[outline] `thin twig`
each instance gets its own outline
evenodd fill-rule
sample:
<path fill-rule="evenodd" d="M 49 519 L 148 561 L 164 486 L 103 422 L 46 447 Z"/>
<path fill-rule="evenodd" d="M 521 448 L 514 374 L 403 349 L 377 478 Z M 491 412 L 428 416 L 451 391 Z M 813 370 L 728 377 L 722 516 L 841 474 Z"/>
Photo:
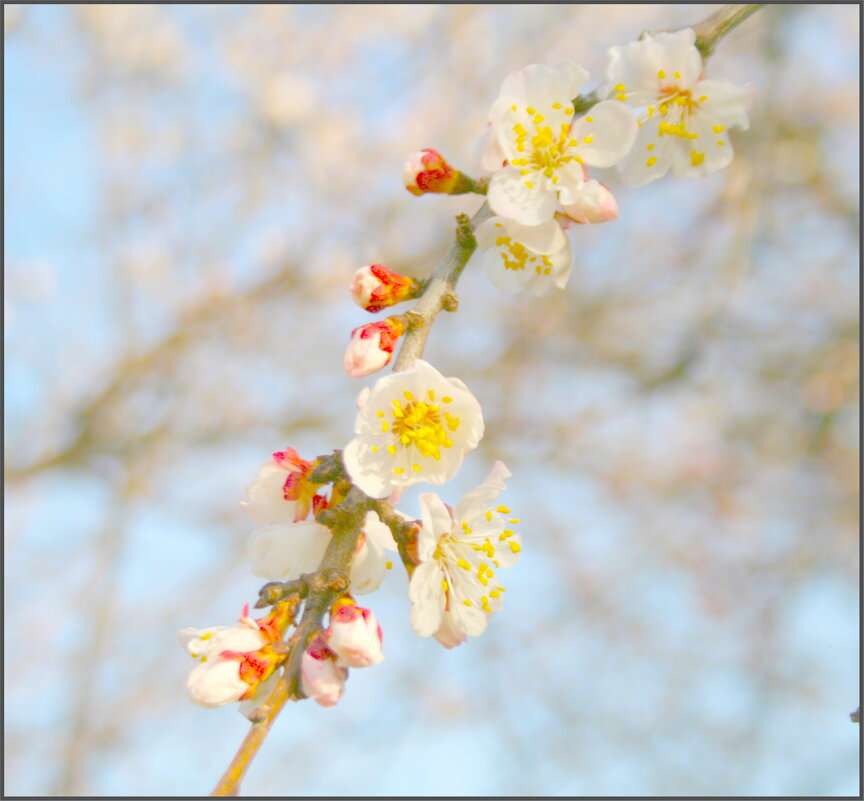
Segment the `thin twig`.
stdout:
<path fill-rule="evenodd" d="M 322 621 L 334 600 L 347 591 L 351 564 L 369 503 L 369 497 L 353 487 L 345 501 L 328 512 L 327 524 L 332 528 L 333 534 L 318 571 L 305 579 L 308 591 L 302 619 L 285 645 L 288 654 L 284 671 L 272 693 L 257 711 L 258 717 L 247 734 L 232 761 L 212 792 L 211 796 L 234 796 L 238 794 L 243 776 L 267 735 L 272 724 L 287 700 L 299 700 L 306 697 L 301 688 L 300 668 L 302 656 L 312 639 L 322 626 Z"/>
<path fill-rule="evenodd" d="M 470 220 L 466 215 L 459 215 L 455 240 L 449 252 L 432 275 L 427 289 L 411 311 L 412 324 L 405 336 L 393 369 L 397 372 L 408 368 L 422 355 L 431 327 L 442 308 L 454 310 L 456 305 L 455 288 L 462 271 L 476 248 L 473 232 L 480 224 L 493 215 L 488 203 L 484 203 Z"/>

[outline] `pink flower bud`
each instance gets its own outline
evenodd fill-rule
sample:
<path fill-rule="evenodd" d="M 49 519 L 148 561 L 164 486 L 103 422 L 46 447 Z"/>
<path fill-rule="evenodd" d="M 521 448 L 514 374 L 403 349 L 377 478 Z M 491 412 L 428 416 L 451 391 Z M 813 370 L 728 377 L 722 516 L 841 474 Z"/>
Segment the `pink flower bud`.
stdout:
<path fill-rule="evenodd" d="M 583 191 L 579 193 L 574 204 L 562 204 L 563 211 L 570 220 L 577 223 L 600 223 L 616 220 L 619 216 L 619 208 L 610 188 L 592 179 L 584 185 Z"/>
<path fill-rule="evenodd" d="M 342 606 L 331 614 L 330 626 L 325 633 L 328 647 L 338 656 L 338 664 L 350 667 L 367 667 L 381 662 L 384 658 L 382 650 L 383 633 L 375 615 L 371 610 L 351 604 Z"/>
<path fill-rule="evenodd" d="M 382 265 L 375 264 L 365 266 L 356 271 L 351 281 L 350 288 L 353 299 L 361 308 L 373 313 L 416 296 L 417 285 L 414 280 L 391 271 Z"/>
<path fill-rule="evenodd" d="M 327 647 L 323 637 L 319 634 L 313 640 L 301 658 L 301 683 L 304 694 L 308 697 L 313 698 L 320 706 L 335 706 L 344 694 L 344 685 L 348 675 L 348 669 L 337 665 L 335 654 Z"/>
<path fill-rule="evenodd" d="M 405 332 L 405 324 L 401 316 L 394 316 L 382 321 L 367 324 L 353 330 L 351 342 L 345 354 L 344 363 L 347 374 L 354 378 L 364 377 L 386 366 L 390 361 L 396 341 Z"/>
<path fill-rule="evenodd" d="M 449 164 L 440 153 L 433 149 L 424 149 L 410 156 L 403 169 L 403 183 L 408 191 L 415 195 L 421 195 L 427 193 L 451 193 L 458 181 L 461 174 Z"/>

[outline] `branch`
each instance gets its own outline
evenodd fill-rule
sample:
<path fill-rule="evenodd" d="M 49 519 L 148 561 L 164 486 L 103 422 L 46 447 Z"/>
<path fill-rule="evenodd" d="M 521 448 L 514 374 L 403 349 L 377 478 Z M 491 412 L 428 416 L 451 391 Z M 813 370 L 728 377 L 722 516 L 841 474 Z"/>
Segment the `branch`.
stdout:
<path fill-rule="evenodd" d="M 660 33 L 667 32 L 672 33 L 689 28 L 693 29 L 696 35 L 695 45 L 702 55 L 703 61 L 712 55 L 716 46 L 724 36 L 765 5 L 763 4 L 728 4 L 700 22 L 677 29 L 664 29 L 646 30 L 640 35 L 640 39 Z M 602 99 L 597 94 L 597 90 L 590 93 L 578 96 L 573 100 L 574 114 L 578 115 L 588 110 Z"/>
<path fill-rule="evenodd" d="M 459 215 L 455 241 L 447 255 L 430 278 L 428 287 L 409 314 L 412 321 L 392 370 L 399 371 L 409 368 L 422 354 L 432 325 L 442 308 L 454 312 L 458 305 L 458 301 L 455 295 L 455 288 L 462 271 L 476 248 L 476 241 L 473 236 L 473 232 L 480 224 L 494 214 L 485 202 L 470 220 L 467 215 Z"/>
<path fill-rule="evenodd" d="M 287 700 L 299 700 L 306 697 L 301 688 L 300 668 L 302 656 L 312 639 L 322 626 L 322 621 L 334 601 L 348 590 L 350 568 L 370 498 L 353 487 L 342 504 L 321 514 L 318 520 L 332 528 L 333 535 L 317 572 L 304 578 L 307 591 L 307 599 L 302 618 L 291 637 L 281 645 L 288 654 L 284 671 L 269 697 L 255 712 L 256 718 L 231 763 L 215 787 L 212 796 L 234 796 L 239 793 L 240 783 L 249 765 L 267 736 L 271 726 Z"/>

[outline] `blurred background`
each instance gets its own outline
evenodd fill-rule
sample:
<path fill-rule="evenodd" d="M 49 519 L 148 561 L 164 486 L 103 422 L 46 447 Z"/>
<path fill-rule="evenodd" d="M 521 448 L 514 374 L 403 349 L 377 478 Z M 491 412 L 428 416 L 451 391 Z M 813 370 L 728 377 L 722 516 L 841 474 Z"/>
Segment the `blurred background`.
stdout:
<path fill-rule="evenodd" d="M 249 727 L 234 707 L 206 710 L 186 700 L 184 681 L 191 663 L 174 638 L 182 626 L 230 625 L 258 592 L 243 547 L 255 524 L 237 506 L 261 462 L 290 445 L 308 459 L 344 446 L 352 435 L 357 383 L 341 370 L 350 329 L 373 319 L 353 305 L 345 287 L 354 269 L 374 261 L 422 277 L 450 246 L 456 213 L 476 210 L 480 197 L 412 197 L 401 186 L 401 166 L 410 151 L 433 146 L 471 173 L 488 111 L 506 74 L 531 62 L 580 61 L 601 84 L 608 49 L 650 30 L 696 23 L 717 6 L 644 4 L 527 6 L 5 5 L 5 790 L 7 794 L 177 795 L 209 793 Z M 833 795 L 858 793 L 858 699 L 859 30 L 857 5 L 767 6 L 724 39 L 707 75 L 757 87 L 749 132 L 735 131 L 732 167 L 701 181 L 667 178 L 636 190 L 597 170 L 620 201 L 620 221 L 571 231 L 576 263 L 567 290 L 544 299 L 503 296 L 469 266 L 462 280 L 460 313 L 439 318 L 425 356 L 443 372 L 464 379 L 484 407 L 487 436 L 440 495 L 452 504 L 502 458 L 513 472 L 505 500 L 522 519 L 523 559 L 507 576 L 507 601 L 484 636 L 450 652 L 411 631 L 406 578 L 395 571 L 368 601 L 384 624 L 386 661 L 372 670 L 353 670 L 343 702 L 332 710 L 305 702 L 286 707 L 243 783 L 245 795 Z M 417 515 L 415 491 L 401 507 Z"/>

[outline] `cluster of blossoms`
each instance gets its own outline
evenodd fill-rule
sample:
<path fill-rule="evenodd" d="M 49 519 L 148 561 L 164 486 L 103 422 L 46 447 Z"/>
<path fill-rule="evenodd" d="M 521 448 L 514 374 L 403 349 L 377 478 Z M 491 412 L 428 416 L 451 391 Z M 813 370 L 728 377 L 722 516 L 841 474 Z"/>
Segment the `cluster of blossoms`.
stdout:
<path fill-rule="evenodd" d="M 421 496 L 419 520 L 394 509 L 395 524 L 406 534 L 403 562 L 410 577 L 411 624 L 419 636 L 432 636 L 449 649 L 483 632 L 490 616 L 500 608 L 504 591 L 495 572 L 514 565 L 522 545 L 513 528 L 519 520 L 496 501 L 510 473 L 498 461 L 486 481 L 451 508 L 432 492 Z M 422 482 L 439 485 L 456 475 L 466 453 L 476 447 L 485 429 L 480 405 L 461 380 L 446 377 L 420 359 L 409 369 L 383 378 L 360 395 L 355 436 L 343 450 L 344 469 L 351 483 L 373 501 L 383 499 L 396 504 L 403 488 Z M 323 483 L 314 473 L 321 460 L 307 461 L 290 448 L 273 454 L 248 487 L 243 507 L 260 526 L 249 536 L 248 551 L 254 575 L 273 581 L 291 582 L 317 570 L 332 539 L 332 530 L 315 519 L 344 501 L 347 493 L 343 482 Z M 328 626 L 317 633 L 305 648 L 300 665 L 302 692 L 326 707 L 336 704 L 342 696 L 349 669 L 372 666 L 383 660 L 382 632 L 374 612 L 356 604 L 354 597 L 377 590 L 400 550 L 391 531 L 375 511 L 367 511 L 351 562 L 348 592 L 332 604 Z M 286 658 L 277 646 L 293 621 L 293 609 L 277 603 L 268 619 L 252 620 L 246 610 L 236 627 L 204 630 L 183 629 L 179 639 L 201 663 L 190 673 L 187 685 L 191 700 L 209 707 L 242 700 L 248 713 L 271 691 L 274 672 Z"/>
<path fill-rule="evenodd" d="M 333 515 L 361 492 L 363 518 L 347 571 L 348 588 L 331 602 L 328 624 L 306 634 L 299 666 L 302 693 L 329 707 L 341 700 L 350 668 L 365 668 L 383 661 L 383 633 L 374 613 L 354 600 L 379 588 L 397 553 L 409 576 L 410 621 L 415 632 L 451 648 L 484 631 L 492 614 L 500 609 L 504 591 L 497 573 L 514 565 L 522 548 L 515 516 L 497 500 L 510 473 L 502 462 L 496 462 L 486 480 L 451 507 L 434 493 L 421 494 L 419 519 L 393 508 L 405 488 L 423 482 L 438 486 L 455 477 L 466 453 L 476 448 L 485 430 L 480 404 L 462 381 L 444 376 L 424 360 L 416 360 L 410 368 L 382 378 L 359 394 L 354 438 L 343 448 L 336 473 L 321 469 L 328 457 L 307 461 L 291 448 L 272 454 L 248 488 L 245 509 L 260 526 L 249 537 L 248 550 L 254 575 L 273 582 L 304 582 L 323 565 L 335 536 Z M 493 284 L 508 292 L 525 291 L 539 296 L 568 282 L 573 253 L 567 231 L 574 225 L 608 222 L 618 218 L 618 205 L 610 189 L 589 175 L 589 169 L 617 167 L 624 180 L 638 186 L 672 172 L 677 176 L 704 176 L 727 165 L 733 157 L 727 129 L 747 127 L 748 90 L 702 78 L 702 60 L 690 29 L 612 48 L 603 97 L 577 118 L 578 95 L 590 77 L 578 64 L 530 65 L 506 78 L 491 109 L 480 160 L 486 181 L 476 181 L 455 170 L 438 152 L 426 149 L 409 158 L 403 180 L 411 194 L 485 192 L 492 215 L 476 228 L 477 260 Z M 198 663 L 186 682 L 191 699 L 207 707 L 240 701 L 248 713 L 269 695 L 294 641 L 284 641 L 300 600 L 275 602 L 269 615 L 255 621 L 245 608 L 236 626 L 180 631 L 180 641 Z M 363 378 L 389 364 L 398 339 L 415 323 L 409 312 L 355 328 L 343 363 L 350 377 Z M 360 308 L 375 313 L 423 294 L 427 284 L 374 264 L 358 269 L 349 288 Z"/>

